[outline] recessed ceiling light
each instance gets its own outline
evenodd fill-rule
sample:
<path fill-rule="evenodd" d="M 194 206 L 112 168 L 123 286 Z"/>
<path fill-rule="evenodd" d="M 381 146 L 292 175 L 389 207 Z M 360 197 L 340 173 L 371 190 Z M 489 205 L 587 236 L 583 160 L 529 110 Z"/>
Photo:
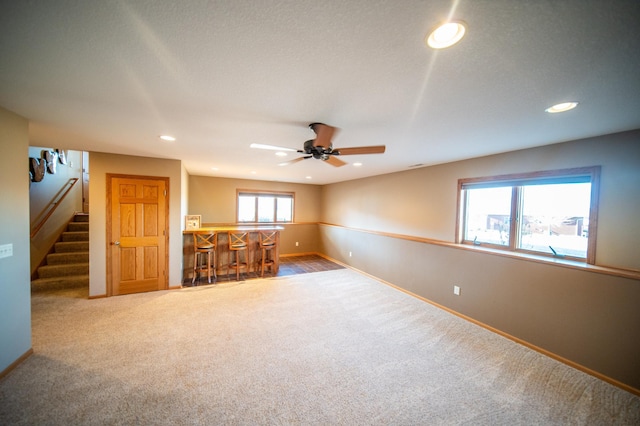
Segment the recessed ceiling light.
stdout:
<path fill-rule="evenodd" d="M 252 174 L 254 175 L 258 173 L 255 171 L 251 171 L 251 175 Z"/>
<path fill-rule="evenodd" d="M 306 176 L 306 179 L 310 179 L 308 180 L 312 179 L 312 176 Z"/>
<path fill-rule="evenodd" d="M 219 169 L 218 167 L 211 167 L 211 170 L 216 171 L 220 170 Z"/>
<path fill-rule="evenodd" d="M 358 167 L 362 166 L 362 163 L 358 162 L 354 163 L 353 164 L 354 167 Z"/>
<path fill-rule="evenodd" d="M 544 110 L 547 112 L 550 113 L 558 113 L 568 111 L 575 108 L 578 104 L 578 102 L 563 102 L 565 103 L 560 103 L 552 106 Z"/>
<path fill-rule="evenodd" d="M 278 151 L 280 152 L 276 152 L 275 155 L 280 157 L 284 157 L 288 155 L 286 152 Z"/>
<path fill-rule="evenodd" d="M 160 139 L 167 141 L 175 141 L 176 139 L 176 138 L 169 135 L 162 135 L 161 134 Z"/>
<path fill-rule="evenodd" d="M 464 24 L 460 21 L 450 21 L 439 26 L 428 35 L 427 42 L 428 46 L 435 49 L 440 49 L 449 47 L 460 41 L 464 36 L 466 29 Z"/>

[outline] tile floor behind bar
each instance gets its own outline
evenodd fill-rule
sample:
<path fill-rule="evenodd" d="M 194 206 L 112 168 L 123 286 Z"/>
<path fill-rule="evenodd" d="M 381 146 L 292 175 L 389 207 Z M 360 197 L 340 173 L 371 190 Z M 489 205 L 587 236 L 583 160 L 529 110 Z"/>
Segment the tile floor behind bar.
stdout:
<path fill-rule="evenodd" d="M 313 254 L 309 255 L 291 256 L 281 257 L 278 274 L 275 276 L 287 276 L 306 273 L 326 271 L 345 268 L 343 266 L 329 260 L 318 255 Z M 241 273 L 241 280 L 260 278 L 259 269 L 257 272 L 252 270 L 250 274 Z M 208 284 L 206 276 L 198 278 L 193 285 L 204 285 Z M 217 281 L 222 282 L 230 281 L 228 276 L 219 274 Z M 184 287 L 192 286 L 191 276 L 182 283 Z M 274 276 L 268 269 L 265 272 L 265 278 Z M 235 272 L 230 279 L 235 280 Z"/>
<path fill-rule="evenodd" d="M 325 271 L 339 269 L 343 269 L 344 267 L 318 255 L 303 255 L 301 256 L 295 256 L 281 257 L 279 269 L 277 276 L 282 276 Z"/>

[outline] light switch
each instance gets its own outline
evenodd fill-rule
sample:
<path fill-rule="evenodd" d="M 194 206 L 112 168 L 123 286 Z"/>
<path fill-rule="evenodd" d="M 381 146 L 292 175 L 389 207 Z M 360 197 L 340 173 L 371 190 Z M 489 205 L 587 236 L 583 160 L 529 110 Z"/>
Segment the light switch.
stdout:
<path fill-rule="evenodd" d="M 5 245 L 0 245 L 0 258 L 4 258 L 13 256 L 13 245 L 11 244 L 3 244 Z"/>

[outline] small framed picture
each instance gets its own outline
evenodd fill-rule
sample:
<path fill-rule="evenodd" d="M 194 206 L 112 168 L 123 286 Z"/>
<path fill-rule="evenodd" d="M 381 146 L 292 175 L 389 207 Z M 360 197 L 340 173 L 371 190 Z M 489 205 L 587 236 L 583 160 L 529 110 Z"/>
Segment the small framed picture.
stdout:
<path fill-rule="evenodd" d="M 199 229 L 201 226 L 201 215 L 186 215 L 185 218 L 185 230 L 192 230 Z"/>

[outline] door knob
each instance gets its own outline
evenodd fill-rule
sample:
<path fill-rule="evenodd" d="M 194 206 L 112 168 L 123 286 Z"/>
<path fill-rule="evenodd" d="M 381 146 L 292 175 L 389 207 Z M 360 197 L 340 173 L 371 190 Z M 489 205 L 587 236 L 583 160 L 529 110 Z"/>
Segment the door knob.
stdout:
<path fill-rule="evenodd" d="M 120 245 L 120 242 L 119 241 L 116 241 L 111 244 L 113 245 L 118 245 L 116 246 Z"/>

